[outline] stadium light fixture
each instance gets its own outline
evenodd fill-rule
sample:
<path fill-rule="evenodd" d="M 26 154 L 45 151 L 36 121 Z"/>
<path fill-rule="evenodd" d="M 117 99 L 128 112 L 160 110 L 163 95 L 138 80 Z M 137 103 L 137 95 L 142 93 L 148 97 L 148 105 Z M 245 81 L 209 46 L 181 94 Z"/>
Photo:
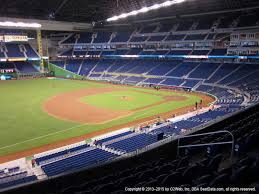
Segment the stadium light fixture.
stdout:
<path fill-rule="evenodd" d="M 15 27 L 30 28 L 41 28 L 42 25 L 38 23 L 32 23 L 16 22 L 7 21 L 1 22 L 0 20 L 0 26 L 5 27 Z"/>
<path fill-rule="evenodd" d="M 120 19 L 129 17 L 130 16 L 137 15 L 141 13 L 145 13 L 150 11 L 160 9 L 160 8 L 172 6 L 172 5 L 181 3 L 187 0 L 170 0 L 159 4 L 155 4 L 151 6 L 148 7 L 144 7 L 138 10 L 135 10 L 128 13 L 124 13 L 120 15 L 111 17 L 106 20 L 108 22 L 116 21 Z"/>

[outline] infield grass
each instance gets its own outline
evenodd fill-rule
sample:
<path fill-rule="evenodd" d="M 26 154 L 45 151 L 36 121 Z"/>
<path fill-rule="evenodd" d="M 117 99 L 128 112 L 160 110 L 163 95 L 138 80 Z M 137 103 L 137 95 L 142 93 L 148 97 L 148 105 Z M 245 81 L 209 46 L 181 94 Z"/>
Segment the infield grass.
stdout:
<path fill-rule="evenodd" d="M 129 90 L 125 91 L 120 91 L 116 92 L 116 91 L 108 93 L 101 94 L 90 96 L 85 97 L 80 100 L 83 102 L 96 106 L 96 107 L 105 108 L 112 110 L 132 110 L 146 106 L 154 104 L 163 100 L 163 96 L 158 96 L 154 94 L 153 95 L 151 94 L 143 93 L 139 91 L 134 91 Z"/>

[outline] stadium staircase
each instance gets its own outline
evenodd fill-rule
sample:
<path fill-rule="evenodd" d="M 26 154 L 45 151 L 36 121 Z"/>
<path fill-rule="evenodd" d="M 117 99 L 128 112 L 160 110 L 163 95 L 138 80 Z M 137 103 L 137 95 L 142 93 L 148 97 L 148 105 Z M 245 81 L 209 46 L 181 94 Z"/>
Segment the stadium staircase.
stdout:
<path fill-rule="evenodd" d="M 106 147 L 105 145 L 97 145 L 96 147 L 105 151 L 115 154 L 119 156 L 124 155 L 126 152 L 122 150 L 115 149 Z"/>
<path fill-rule="evenodd" d="M 214 83 L 216 84 L 221 82 L 222 81 L 236 72 L 243 67 L 241 66 L 240 66 L 225 76 L 220 79 L 216 82 Z"/>
<path fill-rule="evenodd" d="M 122 140 L 126 140 L 125 139 L 133 137 L 138 135 L 138 133 L 132 133 L 127 135 L 114 139 L 113 139 L 109 141 L 102 143 L 102 145 L 106 146 L 110 144 L 118 142 Z"/>

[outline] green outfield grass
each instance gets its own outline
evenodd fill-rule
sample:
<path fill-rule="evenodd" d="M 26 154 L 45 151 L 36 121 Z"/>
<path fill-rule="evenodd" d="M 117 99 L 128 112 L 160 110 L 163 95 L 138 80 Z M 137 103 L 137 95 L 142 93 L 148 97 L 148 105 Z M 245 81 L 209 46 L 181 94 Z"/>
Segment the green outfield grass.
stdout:
<path fill-rule="evenodd" d="M 1 105 L 0 112 L 0 156 L 51 143 L 57 141 L 89 133 L 95 131 L 118 125 L 127 123 L 134 120 L 144 118 L 187 106 L 192 105 L 201 98 L 189 94 L 183 94 L 188 98 L 182 102 L 171 102 L 162 104 L 143 110 L 137 112 L 132 115 L 103 124 L 95 125 L 83 125 L 78 123 L 65 121 L 57 119 L 49 115 L 42 110 L 42 105 L 48 98 L 62 93 L 80 89 L 102 87 L 126 87 L 107 84 L 83 81 L 59 80 L 37 79 L 39 80 L 24 80 L 0 82 L 0 101 Z M 162 96 L 175 95 L 184 95 L 175 92 L 159 91 L 141 88 L 134 88 L 128 87 L 128 91 L 107 93 L 102 95 L 90 96 L 80 99 L 82 101 L 100 107 L 108 108 L 112 110 L 130 110 L 156 103 L 162 100 Z M 121 96 L 131 96 L 134 101 L 115 101 Z M 154 94 L 142 93 L 147 91 Z"/>

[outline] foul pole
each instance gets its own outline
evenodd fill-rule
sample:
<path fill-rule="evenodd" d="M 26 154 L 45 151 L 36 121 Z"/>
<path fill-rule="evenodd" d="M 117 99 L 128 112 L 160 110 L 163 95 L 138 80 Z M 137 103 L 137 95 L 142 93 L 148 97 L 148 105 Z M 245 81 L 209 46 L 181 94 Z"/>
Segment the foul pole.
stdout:
<path fill-rule="evenodd" d="M 43 74 L 44 72 L 44 67 L 43 54 L 42 39 L 42 37 L 41 30 L 37 30 L 36 33 L 37 31 L 37 40 L 38 48 L 38 52 L 40 56 L 40 70 Z"/>

